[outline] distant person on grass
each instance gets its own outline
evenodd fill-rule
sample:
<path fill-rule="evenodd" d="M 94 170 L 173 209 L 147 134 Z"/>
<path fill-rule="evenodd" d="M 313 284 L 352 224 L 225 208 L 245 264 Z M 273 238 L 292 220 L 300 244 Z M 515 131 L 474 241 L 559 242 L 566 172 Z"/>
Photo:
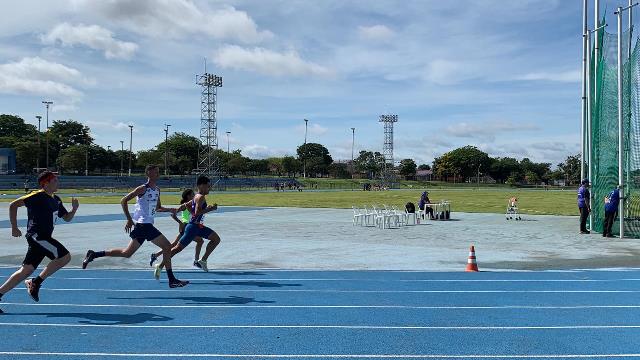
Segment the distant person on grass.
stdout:
<path fill-rule="evenodd" d="M 170 212 L 175 214 L 176 209 L 162 207 L 160 199 L 160 190 L 155 183 L 159 177 L 159 170 L 157 165 L 148 165 L 145 170 L 148 179 L 146 183 L 141 185 L 121 199 L 121 205 L 127 220 L 125 227 L 125 231 L 130 234 L 131 239 L 127 247 L 101 251 L 88 250 L 82 265 L 83 269 L 87 267 L 89 263 L 100 257 L 122 257 L 129 258 L 136 252 L 145 241 L 150 241 L 162 249 L 163 255 L 163 261 L 166 265 L 170 288 L 182 287 L 186 286 L 189 282 L 176 279 L 172 271 L 171 262 L 171 245 L 165 236 L 157 229 L 153 225 L 156 212 Z M 133 217 L 129 214 L 128 202 L 136 197 L 136 203 Z"/>
<path fill-rule="evenodd" d="M 618 186 L 608 194 L 605 198 L 604 203 L 605 214 L 604 221 L 602 237 L 613 237 L 612 231 L 612 227 L 616 217 L 618 210 L 619 203 L 620 199 L 619 187 Z"/>
<path fill-rule="evenodd" d="M 171 213 L 171 217 L 179 224 L 179 233 L 172 244 L 171 243 L 172 248 L 179 244 L 180 239 L 184 233 L 184 229 L 189 222 L 192 216 L 190 206 L 176 214 Z M 200 268 L 202 267 L 198 262 L 203 242 L 202 238 L 197 237 L 193 240 L 196 242 L 195 255 L 193 266 Z M 183 191 L 180 204 L 184 204 L 192 201 L 195 195 L 193 189 L 187 189 Z M 153 266 L 154 262 L 162 255 L 162 251 L 157 251 L 159 252 L 152 253 L 150 257 L 150 266 Z"/>
<path fill-rule="evenodd" d="M 41 189 L 24 196 L 13 201 L 9 207 L 9 216 L 13 237 L 23 236 L 17 224 L 17 212 L 19 207 L 26 206 L 28 217 L 27 231 L 25 236 L 28 244 L 28 249 L 20 269 L 11 275 L 0 288 L 0 298 L 33 273 L 45 257 L 52 259 L 37 277 L 25 281 L 27 291 L 34 301 L 39 302 L 39 290 L 44 280 L 63 267 L 70 261 L 70 253 L 62 244 L 52 237 L 55 223 L 59 217 L 68 222 L 72 220 L 79 206 L 78 200 L 72 197 L 72 211 L 68 212 L 60 199 L 55 193 L 58 189 L 58 177 L 50 171 L 43 171 L 37 179 Z"/>
<path fill-rule="evenodd" d="M 578 189 L 577 202 L 580 214 L 580 234 L 589 234 L 590 232 L 586 227 L 586 222 L 590 212 L 591 212 L 590 197 L 590 193 L 589 189 L 590 185 L 589 179 L 584 178 L 581 182 L 581 187 Z"/>
<path fill-rule="evenodd" d="M 421 197 L 418 204 L 419 210 L 424 211 L 424 215 L 429 214 L 431 220 L 435 219 L 434 218 L 434 212 L 432 207 L 427 205 L 431 204 L 431 202 L 428 196 L 428 192 L 424 191 L 421 195 Z"/>

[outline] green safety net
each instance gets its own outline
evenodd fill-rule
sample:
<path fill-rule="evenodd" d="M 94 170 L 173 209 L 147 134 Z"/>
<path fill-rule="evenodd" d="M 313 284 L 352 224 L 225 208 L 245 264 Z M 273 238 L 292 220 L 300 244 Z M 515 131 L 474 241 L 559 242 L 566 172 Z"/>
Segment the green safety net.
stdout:
<path fill-rule="evenodd" d="M 604 214 L 604 199 L 618 184 L 619 178 L 618 167 L 618 114 L 617 35 L 601 31 L 592 46 L 598 43 L 598 59 L 594 58 L 595 48 L 591 53 L 591 61 L 589 65 L 589 85 L 591 112 L 591 160 L 592 164 L 588 164 L 588 157 L 585 156 L 586 168 L 591 170 L 593 223 L 592 230 L 602 233 Z M 633 28 L 623 33 L 622 37 L 623 121 L 623 184 L 625 200 L 624 209 L 619 209 L 618 217 L 613 227 L 614 234 L 619 234 L 619 218 L 624 215 L 625 223 L 625 237 L 633 237 L 640 238 L 640 98 L 640 51 L 637 41 L 633 41 Z M 585 138 L 584 154 L 588 154 L 588 142 Z M 589 129 L 584 130 L 587 135 Z"/>

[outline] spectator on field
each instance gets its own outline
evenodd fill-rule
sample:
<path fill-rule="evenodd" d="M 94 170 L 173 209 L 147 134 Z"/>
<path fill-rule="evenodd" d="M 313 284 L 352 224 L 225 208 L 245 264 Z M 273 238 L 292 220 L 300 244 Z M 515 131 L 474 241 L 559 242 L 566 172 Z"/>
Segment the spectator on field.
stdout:
<path fill-rule="evenodd" d="M 605 214 L 604 221 L 602 237 L 613 237 L 612 231 L 612 227 L 616 217 L 618 210 L 619 203 L 620 199 L 619 186 L 617 186 L 605 197 L 604 204 Z"/>
<path fill-rule="evenodd" d="M 433 220 L 434 218 L 434 214 L 433 209 L 431 206 L 427 206 L 432 203 L 431 202 L 428 196 L 428 192 L 424 191 L 421 195 L 418 206 L 425 216 L 428 214 L 430 215 L 430 219 Z"/>
<path fill-rule="evenodd" d="M 590 197 L 590 190 L 589 192 L 590 183 L 589 179 L 586 178 L 581 181 L 581 185 L 579 189 L 578 188 L 577 202 L 580 214 L 580 234 L 589 234 L 590 232 L 586 227 L 586 222 L 590 212 L 591 212 Z"/>

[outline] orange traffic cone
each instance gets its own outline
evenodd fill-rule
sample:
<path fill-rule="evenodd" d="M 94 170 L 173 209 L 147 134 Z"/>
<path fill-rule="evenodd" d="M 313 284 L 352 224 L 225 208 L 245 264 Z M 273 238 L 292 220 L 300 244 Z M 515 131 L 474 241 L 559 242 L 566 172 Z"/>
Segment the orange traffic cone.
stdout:
<path fill-rule="evenodd" d="M 470 249 L 470 251 L 468 261 L 465 272 L 479 272 L 478 267 L 477 265 L 474 246 L 472 245 Z"/>

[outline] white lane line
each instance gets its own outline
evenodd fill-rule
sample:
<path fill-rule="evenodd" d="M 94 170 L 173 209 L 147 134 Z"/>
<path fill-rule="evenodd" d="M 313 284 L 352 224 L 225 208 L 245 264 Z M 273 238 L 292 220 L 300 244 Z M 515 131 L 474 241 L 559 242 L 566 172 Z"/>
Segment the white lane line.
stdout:
<path fill-rule="evenodd" d="M 163 329 L 270 329 L 326 329 L 375 330 L 580 330 L 587 329 L 591 330 L 596 329 L 640 329 L 640 325 L 588 325 L 546 326 L 387 326 L 365 325 L 142 325 L 120 324 L 76 324 L 54 323 L 20 323 L 2 322 L 0 326 L 27 327 L 39 326 L 42 327 L 64 327 L 77 328 L 88 327 L 111 328 L 137 328 L 152 329 L 156 328 Z"/>
<path fill-rule="evenodd" d="M 71 307 L 122 308 L 255 308 L 262 309 L 275 308 L 334 309 L 410 309 L 459 310 L 489 310 L 493 309 L 502 310 L 535 309 L 549 310 L 556 309 L 564 310 L 581 309 L 640 309 L 640 305 L 588 305 L 566 306 L 529 306 L 525 305 L 503 306 L 419 306 L 397 305 L 211 305 L 207 304 L 197 305 L 150 305 L 110 304 L 95 304 L 41 303 L 24 303 L 2 302 L 0 305 L 35 307 Z"/>
<path fill-rule="evenodd" d="M 431 282 L 435 283 L 442 282 L 461 282 L 465 283 L 472 282 L 484 283 L 491 282 L 512 282 L 516 283 L 539 282 L 610 282 L 633 281 L 640 281 L 640 278 L 606 279 L 508 279 L 497 279 L 493 280 L 489 279 L 400 279 L 380 279 L 336 278 L 201 278 L 197 279 L 188 279 L 192 282 L 220 282 L 243 281 L 265 282 L 276 281 L 343 281 L 356 282 L 360 281 L 367 282 Z M 109 277 L 62 277 L 54 276 L 49 278 L 55 280 L 105 280 L 128 281 L 158 281 L 152 278 L 131 278 Z"/>
<path fill-rule="evenodd" d="M 595 358 L 629 358 L 640 357 L 640 354 L 541 354 L 537 355 L 517 354 L 494 355 L 478 354 L 457 355 L 449 354 L 337 354 L 204 354 L 189 354 L 185 353 L 179 354 L 155 353 L 91 353 L 87 352 L 81 353 L 59 352 L 23 352 L 1 351 L 0 355 L 25 356 L 63 356 L 94 357 L 98 356 L 103 357 L 160 357 L 183 358 L 199 357 L 212 358 L 324 358 L 388 358 L 411 359 L 476 359 L 480 358 L 487 359 L 503 359 L 522 358 L 527 359 L 531 358 L 540 359 Z"/>
<path fill-rule="evenodd" d="M 298 292 L 321 293 L 640 293 L 640 290 L 349 290 L 327 289 L 204 289 L 200 290 L 186 289 L 121 289 L 87 288 L 76 288 L 72 289 L 66 288 L 42 288 L 41 291 L 55 291 L 62 292 L 66 291 L 75 292 L 81 291 L 82 292 L 172 292 L 176 293 L 193 292 L 244 292 L 248 293 L 259 292 Z M 26 288 L 15 288 L 24 290 Z"/>
<path fill-rule="evenodd" d="M 509 355 L 489 355 L 481 354 L 461 355 L 439 354 L 426 354 L 422 355 L 418 354 L 345 354 L 171 354 L 161 353 L 155 354 L 143 353 L 68 353 L 40 352 L 0 352 L 0 355 L 29 355 L 52 356 L 96 356 L 129 357 L 202 357 L 217 358 L 221 357 L 242 358 L 252 358 L 256 357 L 267 358 L 431 358 L 454 359 L 466 359 L 485 358 L 489 359 L 520 358 L 622 358 L 638 357 L 640 354 L 556 354 L 534 355 L 515 354 Z"/>

